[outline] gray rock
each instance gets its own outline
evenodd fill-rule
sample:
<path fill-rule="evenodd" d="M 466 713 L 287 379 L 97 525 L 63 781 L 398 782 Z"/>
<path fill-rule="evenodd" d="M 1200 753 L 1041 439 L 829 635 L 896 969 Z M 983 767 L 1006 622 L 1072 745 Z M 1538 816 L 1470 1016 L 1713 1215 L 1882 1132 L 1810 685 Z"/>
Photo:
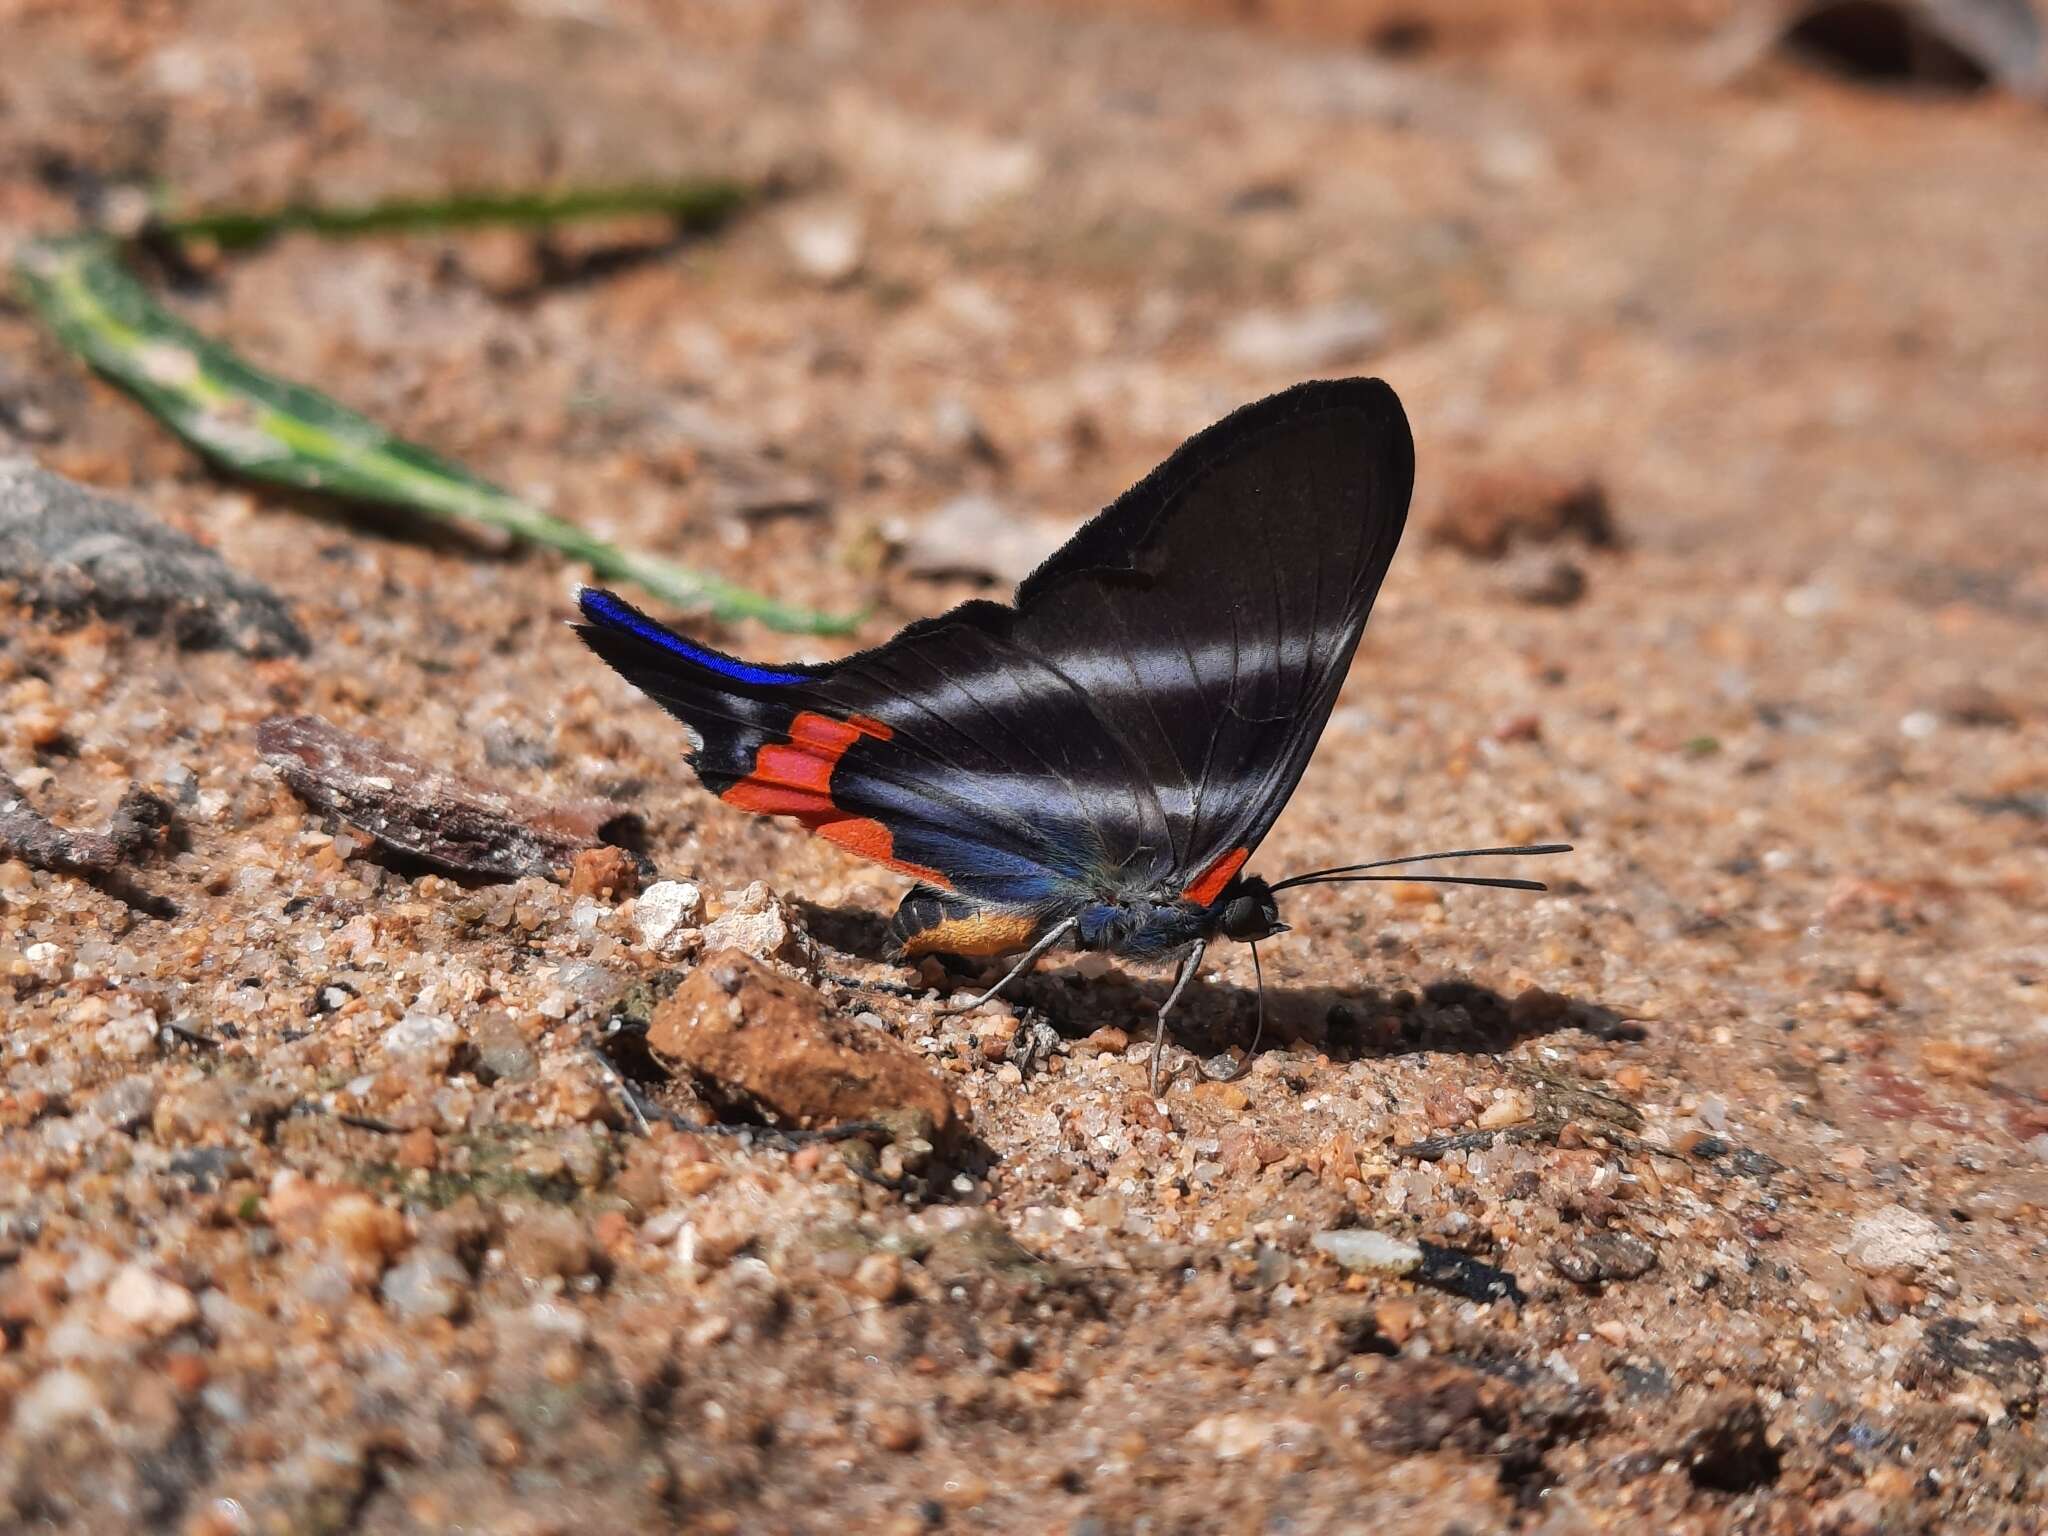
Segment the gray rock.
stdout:
<path fill-rule="evenodd" d="M 792 210 L 782 223 L 781 234 L 792 265 L 800 275 L 830 287 L 848 281 L 860 271 L 865 253 L 865 227 L 858 208 L 845 204 L 816 202 Z"/>
<path fill-rule="evenodd" d="M 95 614 L 144 635 L 166 631 L 180 648 L 229 648 L 257 657 L 306 654 L 310 646 L 282 599 L 265 587 L 232 571 L 218 555 L 131 506 L 38 468 L 29 458 L 0 458 L 0 579 L 15 584 L 31 607 L 43 615 L 74 622 Z"/>
<path fill-rule="evenodd" d="M 724 914 L 703 929 L 704 954 L 711 955 L 732 947 L 763 960 L 778 961 L 803 969 L 814 968 L 817 957 L 815 946 L 804 931 L 791 921 L 791 916 L 780 900 L 762 881 L 753 882 Z"/>
<path fill-rule="evenodd" d="M 1564 607 L 1576 604 L 1587 592 L 1587 579 L 1582 568 L 1570 559 L 1527 550 L 1515 558 L 1503 574 L 1502 585 L 1507 594 L 1517 601 L 1530 605 Z"/>
<path fill-rule="evenodd" d="M 383 1042 L 386 1052 L 396 1055 L 423 1053 L 450 1049 L 462 1040 L 461 1029 L 446 1016 L 412 1010 L 384 1032 Z"/>
<path fill-rule="evenodd" d="M 499 1081 L 520 1082 L 534 1077 L 538 1064 L 536 1054 L 514 1021 L 502 1011 L 492 1011 L 482 1016 L 475 1026 L 472 1041 L 478 1077 L 486 1083 Z"/>
<path fill-rule="evenodd" d="M 141 1074 L 133 1074 L 119 1080 L 95 1095 L 87 1105 L 88 1112 L 111 1130 L 125 1132 L 133 1130 L 151 1120 L 158 1098 L 157 1090 L 151 1079 Z"/>
<path fill-rule="evenodd" d="M 907 540 L 903 553 L 903 567 L 913 575 L 937 579 L 964 577 L 1008 585 L 1023 579 L 1059 542 L 1063 530 L 1043 527 L 1020 517 L 992 496 L 970 492 L 953 499 L 923 518 Z"/>
<path fill-rule="evenodd" d="M 438 1247 L 421 1247 L 385 1273 L 380 1283 L 380 1294 L 386 1306 L 402 1319 L 451 1317 L 462 1308 L 470 1286 L 470 1274 L 458 1258 Z"/>
<path fill-rule="evenodd" d="M 99 1388 L 87 1374 L 74 1370 L 61 1369 L 45 1373 L 24 1391 L 16 1403 L 9 1432 L 25 1442 L 42 1439 L 71 1423 L 97 1414 L 103 1406 Z"/>

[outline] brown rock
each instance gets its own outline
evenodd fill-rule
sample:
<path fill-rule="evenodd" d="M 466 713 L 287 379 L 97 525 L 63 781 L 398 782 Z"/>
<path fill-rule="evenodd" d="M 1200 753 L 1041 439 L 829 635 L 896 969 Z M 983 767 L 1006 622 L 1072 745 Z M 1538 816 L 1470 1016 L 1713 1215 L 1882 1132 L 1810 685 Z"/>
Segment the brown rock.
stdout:
<path fill-rule="evenodd" d="M 656 1054 L 695 1077 L 711 1100 L 766 1112 L 785 1123 L 806 1127 L 873 1119 L 942 1141 L 957 1135 L 966 1122 L 966 1108 L 918 1056 L 887 1034 L 832 1012 L 817 990 L 786 977 L 742 951 L 729 948 L 708 958 L 654 1013 L 647 1041 Z"/>
<path fill-rule="evenodd" d="M 572 863 L 570 890 L 572 896 L 592 896 L 614 901 L 632 894 L 638 889 L 638 870 L 631 856 L 623 849 L 608 845 L 578 851 Z"/>
<path fill-rule="evenodd" d="M 1554 1270 L 1575 1283 L 1591 1287 L 1615 1280 L 1635 1279 L 1649 1272 L 1657 1264 L 1657 1251 L 1649 1244 L 1625 1232 L 1593 1233 L 1568 1245 L 1561 1245 L 1550 1251 L 1549 1262 Z"/>
<path fill-rule="evenodd" d="M 1373 1314 L 1373 1321 L 1380 1334 L 1396 1346 L 1404 1345 L 1422 1326 L 1425 1320 L 1421 1308 L 1411 1298 L 1395 1297 L 1378 1303 Z"/>
<path fill-rule="evenodd" d="M 892 1405 L 884 1405 L 872 1413 L 869 1426 L 874 1443 L 883 1450 L 898 1453 L 914 1451 L 922 1442 L 922 1428 L 915 1413 L 909 1409 Z"/>
<path fill-rule="evenodd" d="M 400 1140 L 397 1155 L 398 1166 L 408 1170 L 432 1170 L 438 1163 L 438 1143 L 431 1127 L 421 1125 L 406 1133 Z"/>
<path fill-rule="evenodd" d="M 1249 1096 L 1233 1082 L 1211 1080 L 1198 1083 L 1190 1090 L 1191 1096 L 1196 1102 L 1216 1108 L 1228 1113 L 1240 1113 L 1250 1105 Z"/>
<path fill-rule="evenodd" d="M 1550 543 L 1569 538 L 1600 550 L 1618 547 L 1621 543 L 1604 489 L 1596 481 L 1564 479 L 1523 470 L 1474 474 L 1453 490 L 1429 527 L 1428 535 L 1432 543 L 1447 544 L 1471 556 L 1496 560 L 1518 543 Z"/>
<path fill-rule="evenodd" d="M 573 1212 L 554 1206 L 534 1206 L 524 1210 L 504 1238 L 505 1263 L 511 1272 L 525 1279 L 536 1280 L 557 1276 L 570 1279 L 589 1271 L 592 1251 L 583 1224 Z"/>
<path fill-rule="evenodd" d="M 540 249 L 531 231 L 508 229 L 486 229 L 469 234 L 457 247 L 459 266 L 474 284 L 495 298 L 508 299 L 529 295 L 546 280 Z"/>
<path fill-rule="evenodd" d="M 869 1254 L 858 1263 L 852 1277 L 852 1286 L 858 1293 L 879 1302 L 896 1300 L 904 1291 L 904 1272 L 902 1259 L 896 1254 L 884 1252 Z"/>
<path fill-rule="evenodd" d="M 405 1242 L 404 1217 L 365 1195 L 347 1191 L 327 1202 L 318 1219 L 318 1233 L 337 1252 L 352 1275 L 361 1280 L 374 1279 Z"/>

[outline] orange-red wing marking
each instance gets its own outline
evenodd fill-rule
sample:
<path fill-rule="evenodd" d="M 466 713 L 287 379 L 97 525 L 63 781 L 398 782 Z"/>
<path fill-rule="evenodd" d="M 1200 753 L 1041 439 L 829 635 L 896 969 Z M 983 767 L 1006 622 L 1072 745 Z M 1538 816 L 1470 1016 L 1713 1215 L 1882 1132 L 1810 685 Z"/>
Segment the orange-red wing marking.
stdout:
<path fill-rule="evenodd" d="M 1220 857 L 1182 893 L 1183 899 L 1197 906 L 1206 907 L 1212 903 L 1247 861 L 1250 849 L 1238 846 Z"/>
<path fill-rule="evenodd" d="M 894 733 L 885 722 L 858 713 L 843 720 L 804 710 L 791 723 L 788 743 L 769 743 L 758 748 L 753 769 L 720 796 L 726 803 L 754 813 L 794 817 L 815 833 L 853 853 L 942 888 L 951 884 L 939 871 L 894 858 L 894 834 L 880 821 L 850 813 L 834 803 L 830 781 L 840 759 L 863 735 L 887 742 Z"/>

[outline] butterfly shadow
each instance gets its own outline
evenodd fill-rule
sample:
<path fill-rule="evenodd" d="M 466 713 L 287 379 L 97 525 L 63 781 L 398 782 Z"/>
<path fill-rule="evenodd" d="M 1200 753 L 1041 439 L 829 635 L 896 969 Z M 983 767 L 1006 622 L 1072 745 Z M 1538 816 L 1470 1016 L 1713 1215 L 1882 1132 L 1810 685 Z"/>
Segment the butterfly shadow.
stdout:
<path fill-rule="evenodd" d="M 1640 1040 L 1644 1031 L 1615 1010 L 1592 1000 L 1532 991 L 1515 998 L 1464 977 L 1447 977 L 1412 988 L 1267 985 L 1264 995 L 1264 1028 L 1260 1030 L 1258 989 L 1224 982 L 1191 984 L 1167 1020 L 1170 1039 L 1204 1056 L 1251 1048 L 1256 1033 L 1259 1051 L 1305 1048 L 1340 1062 L 1415 1054 L 1497 1055 L 1526 1039 L 1575 1029 L 1608 1040 Z M 1133 1039 L 1148 1035 L 1173 983 L 1172 970 L 1144 971 L 1069 955 L 1063 964 L 1048 963 L 1012 984 L 1004 994 L 1018 1011 L 1037 1015 L 1065 1038 L 1083 1038 L 1104 1027 L 1122 1027 Z M 822 944 L 851 956 L 876 956 L 886 949 L 887 919 L 869 909 L 798 903 L 810 931 Z M 1007 966 L 955 960 L 946 969 L 956 991 L 992 985 Z"/>
<path fill-rule="evenodd" d="M 1262 1030 L 1258 989 L 1227 983 L 1190 987 L 1167 1020 L 1170 1040 L 1205 1057 L 1242 1051 L 1305 1050 L 1341 1062 L 1421 1054 L 1500 1055 L 1522 1040 L 1575 1029 L 1605 1039 L 1642 1039 L 1643 1031 L 1616 1011 L 1593 1001 L 1534 991 L 1513 999 L 1488 986 L 1462 977 L 1448 977 L 1410 988 L 1267 985 Z M 1149 1034 L 1172 981 L 1113 972 L 1094 980 L 1067 969 L 1050 972 L 1017 991 L 1018 1006 L 1039 1008 L 1064 1035 L 1117 1024 L 1135 1037 Z"/>

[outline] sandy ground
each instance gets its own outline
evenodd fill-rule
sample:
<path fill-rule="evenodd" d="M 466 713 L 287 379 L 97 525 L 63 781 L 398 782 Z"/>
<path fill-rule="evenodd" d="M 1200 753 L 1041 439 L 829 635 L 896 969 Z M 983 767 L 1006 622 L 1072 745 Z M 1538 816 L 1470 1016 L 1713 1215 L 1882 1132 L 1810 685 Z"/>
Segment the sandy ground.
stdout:
<path fill-rule="evenodd" d="M 1268 1034 L 1241 1084 L 1195 1088 L 1193 1058 L 1250 1043 L 1249 956 L 1217 951 L 1155 1104 L 1142 1090 L 1158 974 L 1070 959 L 977 1015 L 935 1019 L 952 979 L 880 964 L 879 930 L 903 883 L 701 792 L 670 722 L 595 664 L 564 627 L 571 569 L 227 484 L 61 355 L 21 309 L 0 309 L 0 430 L 48 468 L 125 496 L 285 598 L 312 648 L 268 661 L 10 609 L 0 636 L 0 766 L 55 823 L 99 828 L 135 782 L 171 802 L 177 834 L 126 874 L 173 916 L 68 875 L 0 862 L 0 1529 L 246 1531 L 2038 1531 L 2048 1486 L 2041 1429 L 2048 1195 L 2048 115 L 1997 97 L 1884 95 L 1780 66 L 1734 85 L 1703 76 L 1691 40 L 1523 39 L 1389 58 L 1327 39 L 1010 7 L 330 5 L 4 6 L 0 218 L 8 239 L 68 227 L 99 184 L 164 184 L 202 205 L 716 170 L 770 179 L 777 197 L 721 235 L 678 245 L 643 227 L 332 245 L 291 238 L 164 290 L 193 322 L 586 524 L 805 602 L 873 610 L 861 640 L 972 593 L 963 563 L 1010 574 L 1207 421 L 1297 377 L 1366 370 L 1401 391 L 1420 445 L 1416 514 L 1321 752 L 1254 866 L 1265 873 L 1471 842 L 1568 837 L 1549 896 L 1399 887 L 1303 892 L 1266 955 Z M 471 882 L 423 872 L 305 805 L 259 757 L 258 722 L 308 712 L 511 792 L 635 806 L 653 879 L 695 882 L 711 902 L 667 931 L 620 880 Z M 770 1083 L 781 1042 L 857 1026 L 924 1058 L 965 1112 L 955 1141 L 810 1142 L 636 1125 L 609 1061 L 682 1119 L 711 1111 L 633 1042 L 663 991 L 725 985 L 699 960 L 732 940 L 785 968 L 752 982 Z M 1494 529 L 1588 481 L 1604 493 L 1622 548 L 1565 538 L 1489 560 L 1430 533 Z M 710 635 L 767 660 L 829 654 L 833 644 L 740 627 Z M 1344 1230 L 1378 1232 L 1420 1272 L 1343 1268 Z"/>

